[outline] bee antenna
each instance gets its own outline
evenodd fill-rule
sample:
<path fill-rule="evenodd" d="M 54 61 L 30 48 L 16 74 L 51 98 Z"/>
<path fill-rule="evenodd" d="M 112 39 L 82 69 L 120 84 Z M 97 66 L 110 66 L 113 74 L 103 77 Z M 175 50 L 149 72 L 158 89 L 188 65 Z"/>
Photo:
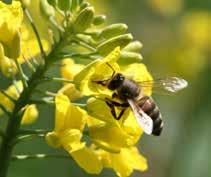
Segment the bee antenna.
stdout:
<path fill-rule="evenodd" d="M 107 62 L 106 63 L 111 70 L 113 71 L 112 76 L 113 77 L 116 72 L 115 71 L 113 67 Z"/>

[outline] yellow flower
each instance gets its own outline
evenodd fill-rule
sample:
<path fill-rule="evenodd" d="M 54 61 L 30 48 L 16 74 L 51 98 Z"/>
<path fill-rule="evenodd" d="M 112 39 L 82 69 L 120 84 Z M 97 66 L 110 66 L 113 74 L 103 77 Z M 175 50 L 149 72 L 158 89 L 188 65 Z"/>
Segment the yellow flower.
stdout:
<path fill-rule="evenodd" d="M 135 145 L 140 138 L 143 132 L 136 120 L 132 112 L 128 108 L 126 111 L 123 115 L 120 121 L 115 120 L 111 113 L 110 108 L 106 105 L 105 101 L 98 99 L 92 98 L 88 100 L 87 106 L 87 110 L 88 112 L 92 117 L 89 118 L 88 123 L 89 130 L 90 136 L 92 140 L 96 145 L 105 150 L 111 152 L 118 153 L 122 150 L 121 149 L 125 147 L 129 147 Z"/>
<path fill-rule="evenodd" d="M 23 115 L 21 124 L 29 124 L 33 123 L 37 120 L 39 113 L 36 107 L 37 106 L 33 104 L 31 105 L 27 105 L 25 109 L 24 115 Z"/>
<path fill-rule="evenodd" d="M 13 1 L 11 5 L 8 5 L 0 1 L 0 42 L 3 42 L 4 44 L 9 45 L 12 41 L 15 36 L 18 32 L 23 20 L 23 14 L 21 6 L 21 3 L 16 1 Z"/>
<path fill-rule="evenodd" d="M 111 52 L 108 56 L 101 60 L 96 60 L 88 65 L 80 72 L 74 77 L 74 82 L 76 86 L 76 88 L 80 90 L 81 91 L 83 95 L 93 95 L 100 94 L 110 96 L 112 95 L 113 91 L 108 90 L 105 86 L 101 86 L 101 85 L 94 82 L 93 81 L 110 79 L 113 73 L 113 69 L 116 73 L 119 72 L 126 76 L 126 77 L 130 77 L 134 79 L 135 81 L 139 82 L 141 81 L 152 80 L 151 76 L 144 65 L 140 63 L 136 63 L 125 66 L 120 66 L 116 63 L 120 57 L 120 48 L 118 47 Z M 149 90 L 144 90 L 145 95 L 150 95 L 151 93 L 151 89 L 147 89 Z"/>
<path fill-rule="evenodd" d="M 8 111 L 12 112 L 14 108 L 14 103 L 7 97 L 0 92 L 0 104 L 4 106 Z M 11 85 L 5 92 L 11 97 L 15 100 L 17 100 L 19 97 L 19 93 L 14 85 Z M 16 85 L 19 91 L 22 92 L 23 88 L 22 82 L 20 81 L 18 81 Z M 3 113 L 1 109 L 0 110 L 0 115 L 4 114 Z"/>
<path fill-rule="evenodd" d="M 75 61 L 69 58 L 66 59 L 65 58 L 62 62 L 61 73 L 62 77 L 70 80 L 73 80 L 74 76 L 80 72 L 84 67 L 85 66 L 81 64 L 77 64 L 74 62 Z"/>
<path fill-rule="evenodd" d="M 126 177 L 130 176 L 134 169 L 135 170 L 144 171 L 148 169 L 147 160 L 137 151 L 139 150 L 135 147 L 131 147 L 129 148 L 122 148 L 120 153 L 110 153 L 103 150 L 98 150 L 98 153 L 101 158 L 102 158 L 102 162 L 105 168 L 110 168 L 114 169 L 114 170 L 119 177 Z"/>
<path fill-rule="evenodd" d="M 182 19 L 181 28 L 182 39 L 191 47 L 191 50 L 194 50 L 194 48 L 202 49 L 202 50 L 206 49 L 210 49 L 211 41 L 211 36 L 209 32 L 210 32 L 211 28 L 211 13 L 204 11 L 193 12 L 189 13 Z"/>
<path fill-rule="evenodd" d="M 33 105 L 28 105 L 23 109 L 24 113 L 23 115 L 21 124 L 30 124 L 34 122 L 38 117 L 38 111 L 36 107 L 36 105 L 32 104 Z M 15 85 L 11 85 L 5 92 L 7 94 L 15 100 L 17 100 L 19 98 L 20 94 L 23 90 L 23 85 L 21 81 L 19 81 L 16 83 L 16 87 Z M 12 112 L 15 106 L 13 101 L 12 101 L 6 96 L 0 92 L 0 104 L 6 108 L 9 112 Z M 0 117 L 3 113 L 3 112 L 0 108 Z"/>
<path fill-rule="evenodd" d="M 77 107 L 70 103 L 68 97 L 61 94 L 59 94 L 56 98 L 56 113 L 55 128 L 53 132 L 47 134 L 46 139 L 49 145 L 53 146 L 54 147 L 61 147 L 65 149 L 72 157 L 78 164 L 78 165 L 89 173 L 98 174 L 102 169 L 102 165 L 100 160 L 96 153 L 90 148 L 86 147 L 86 143 L 81 141 L 81 140 L 83 133 L 84 127 L 86 123 L 88 116 L 85 111 L 78 107 Z"/>
<path fill-rule="evenodd" d="M 161 14 L 161 15 L 168 16 L 166 17 L 176 15 L 182 10 L 183 6 L 184 5 L 183 0 L 149 0 L 149 2 L 154 10 Z"/>
<path fill-rule="evenodd" d="M 14 1 L 13 1 L 11 5 L 8 5 L 0 1 L 0 68 L 2 72 L 6 77 L 10 77 L 16 74 L 17 70 L 14 61 L 11 59 L 16 59 L 20 54 L 21 50 L 20 52 L 21 39 L 19 31 L 23 20 L 23 14 L 20 2 Z"/>

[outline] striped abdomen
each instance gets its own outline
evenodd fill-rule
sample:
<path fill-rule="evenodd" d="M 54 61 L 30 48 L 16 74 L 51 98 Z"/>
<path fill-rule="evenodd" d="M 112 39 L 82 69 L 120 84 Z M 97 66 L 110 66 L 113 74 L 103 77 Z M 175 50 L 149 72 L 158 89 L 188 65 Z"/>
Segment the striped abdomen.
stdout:
<path fill-rule="evenodd" d="M 145 96 L 141 98 L 138 102 L 138 104 L 141 108 L 153 121 L 153 129 L 152 134 L 156 136 L 159 136 L 161 134 L 163 127 L 163 123 L 161 114 L 159 109 L 152 98 L 147 96 Z"/>

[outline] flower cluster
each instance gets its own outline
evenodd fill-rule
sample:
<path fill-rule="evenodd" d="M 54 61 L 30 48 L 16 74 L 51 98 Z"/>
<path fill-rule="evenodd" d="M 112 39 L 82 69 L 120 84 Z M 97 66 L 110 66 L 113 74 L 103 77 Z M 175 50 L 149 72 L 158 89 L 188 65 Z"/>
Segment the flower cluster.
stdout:
<path fill-rule="evenodd" d="M 59 94 L 56 98 L 56 118 L 54 131 L 48 134 L 46 138 L 49 144 L 55 147 L 61 147 L 65 149 L 79 165 L 89 173 L 94 173 L 98 174 L 103 168 L 112 168 L 116 171 L 117 175 L 122 177 L 130 175 L 134 169 L 137 170 L 143 171 L 147 169 L 147 161 L 139 152 L 136 146 L 143 132 L 130 109 L 128 109 L 119 121 L 114 119 L 109 108 L 106 104 L 104 98 L 111 97 L 112 92 L 107 88 L 93 82 L 93 80 L 104 80 L 110 78 L 113 71 L 108 67 L 107 63 L 109 63 L 116 71 L 132 77 L 138 81 L 145 80 L 151 80 L 152 78 L 143 64 L 139 63 L 134 63 L 127 65 L 119 65 L 118 63 L 120 59 L 120 48 L 116 47 L 109 55 L 102 59 L 96 60 L 86 66 L 76 65 L 71 59 L 63 61 L 68 64 L 61 70 L 64 78 L 73 78 L 75 85 L 71 84 L 65 85 L 59 92 Z M 72 98 L 76 91 L 78 92 L 78 97 L 87 96 L 89 97 L 86 104 L 86 109 L 83 109 L 70 102 L 77 99 L 77 98 Z M 83 136 L 87 137 L 92 142 L 90 144 L 82 140 Z M 146 90 L 145 93 L 149 95 L 151 94 L 151 90 Z M 72 68 L 79 68 L 75 70 Z"/>

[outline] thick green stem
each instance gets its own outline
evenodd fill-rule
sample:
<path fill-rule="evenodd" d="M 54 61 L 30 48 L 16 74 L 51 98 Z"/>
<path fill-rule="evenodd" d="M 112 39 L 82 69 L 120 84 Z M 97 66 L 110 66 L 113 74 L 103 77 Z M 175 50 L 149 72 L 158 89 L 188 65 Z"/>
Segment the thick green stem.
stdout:
<path fill-rule="evenodd" d="M 36 71 L 31 77 L 27 83 L 28 87 L 24 89 L 19 98 L 16 102 L 14 109 L 8 121 L 8 124 L 6 129 L 5 136 L 3 139 L 0 149 L 0 177 L 6 177 L 9 165 L 11 158 L 14 142 L 19 132 L 21 122 L 22 114 L 22 108 L 26 106 L 26 105 L 30 103 L 30 98 L 32 94 L 44 76 L 45 73 L 51 64 L 50 62 L 53 57 L 54 59 L 54 53 L 53 55 L 53 50 L 46 58 L 46 62 L 44 66 L 40 65 L 37 69 Z M 56 60 L 57 59 L 53 60 L 56 61 Z M 58 46 L 59 48 L 59 43 Z"/>

